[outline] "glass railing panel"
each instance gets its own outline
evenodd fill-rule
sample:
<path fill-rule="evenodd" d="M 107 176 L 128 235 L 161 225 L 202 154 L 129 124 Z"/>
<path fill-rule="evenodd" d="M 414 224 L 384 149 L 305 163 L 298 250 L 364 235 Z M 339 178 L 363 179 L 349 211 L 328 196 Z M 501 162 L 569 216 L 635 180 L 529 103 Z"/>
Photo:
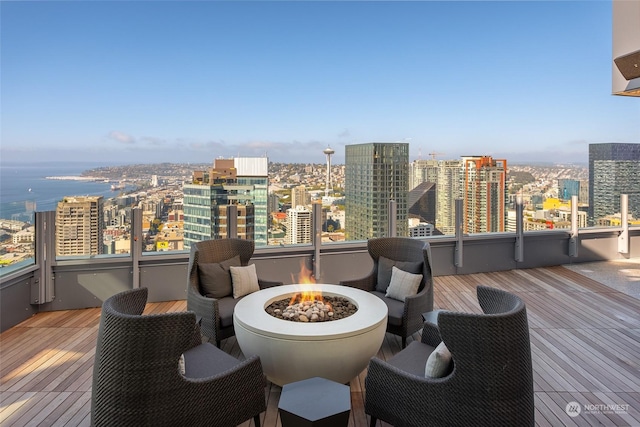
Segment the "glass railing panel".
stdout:
<path fill-rule="evenodd" d="M 3 268 L 15 264 L 21 266 L 34 264 L 35 247 L 34 242 L 35 237 L 34 216 L 35 211 L 45 211 L 56 210 L 58 205 L 65 197 L 91 195 L 102 197 L 112 194 L 110 182 L 84 174 L 86 166 L 75 163 L 3 163 L 0 167 L 0 253 L 0 262 Z"/>
<path fill-rule="evenodd" d="M 130 256 L 135 239 L 140 239 L 143 255 L 188 251 L 190 243 L 213 238 L 224 238 L 233 222 L 228 220 L 225 209 L 214 215 L 213 208 L 218 203 L 226 204 L 223 194 L 213 194 L 220 189 L 213 185 L 204 191 L 193 184 L 193 171 L 209 165 L 182 165 L 174 164 L 96 167 L 55 165 L 3 167 L 1 216 L 3 266 L 33 259 L 33 211 L 38 210 L 56 210 L 56 254 L 59 260 L 87 257 Z M 232 203 L 238 203 L 237 233 L 239 237 L 256 240 L 256 246 L 311 245 L 314 223 L 312 212 L 314 205 L 321 204 L 322 244 L 363 240 L 389 235 L 389 194 L 375 191 L 356 192 L 356 199 L 347 197 L 345 165 L 333 165 L 331 189 L 326 186 L 326 164 L 278 164 L 270 163 L 269 181 L 248 179 L 227 187 L 235 193 Z M 587 206 L 584 202 L 587 169 L 583 167 L 553 168 L 549 167 L 511 166 L 505 180 L 500 164 L 492 165 L 489 171 L 474 170 L 470 176 L 483 179 L 485 189 L 472 196 L 463 193 L 462 226 L 465 234 L 481 234 L 487 232 L 515 232 L 517 221 L 514 204 L 517 197 L 523 202 L 523 232 L 571 228 L 572 215 L 571 196 L 578 196 L 578 228 L 598 227 L 620 227 L 620 215 L 596 219 L 591 226 Z M 435 166 L 442 169 L 436 173 L 425 169 L 422 178 L 412 178 L 413 189 L 395 198 L 395 235 L 422 238 L 434 236 L 454 236 L 457 228 L 455 198 L 462 188 L 455 177 L 460 160 L 425 162 L 425 168 Z M 134 208 L 141 212 L 141 233 L 134 235 L 132 221 Z M 87 195 L 101 200 L 95 205 L 80 203 Z M 386 177 L 392 181 L 398 179 L 399 170 Z M 631 212 L 629 225 L 640 225 Z M 371 176 L 371 182 L 378 182 L 385 177 Z M 630 196 L 630 211 L 636 202 Z"/>
<path fill-rule="evenodd" d="M 19 165 L 11 165 L 1 164 L 0 172 L 0 276 L 28 265 L 32 265 L 35 261 L 35 237 L 34 214 L 36 207 L 36 194 L 33 189 L 43 194 L 45 189 L 41 190 L 36 184 L 42 183 L 43 174 L 35 168 L 23 168 Z"/>

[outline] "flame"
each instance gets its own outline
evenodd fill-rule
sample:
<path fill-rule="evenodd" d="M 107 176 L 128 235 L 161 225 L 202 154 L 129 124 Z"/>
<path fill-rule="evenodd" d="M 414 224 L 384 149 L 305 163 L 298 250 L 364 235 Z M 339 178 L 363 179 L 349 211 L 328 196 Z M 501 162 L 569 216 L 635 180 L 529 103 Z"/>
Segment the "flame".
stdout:
<path fill-rule="evenodd" d="M 291 305 L 307 301 L 311 301 L 312 302 L 317 300 L 322 301 L 323 299 L 321 290 L 305 290 L 298 294 L 294 294 L 291 299 L 289 304 Z M 292 276 L 293 282 L 296 282 L 302 285 L 307 285 L 316 284 L 316 281 L 310 269 L 308 269 L 303 260 L 301 263 L 301 268 L 297 280 Z"/>

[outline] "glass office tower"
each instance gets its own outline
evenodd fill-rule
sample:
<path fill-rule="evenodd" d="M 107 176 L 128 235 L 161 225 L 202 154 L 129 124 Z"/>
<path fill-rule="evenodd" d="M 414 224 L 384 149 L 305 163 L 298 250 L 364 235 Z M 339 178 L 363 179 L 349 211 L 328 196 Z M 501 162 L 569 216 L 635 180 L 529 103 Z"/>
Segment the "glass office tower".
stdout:
<path fill-rule="evenodd" d="M 593 225 L 597 220 L 606 216 L 620 213 L 620 194 L 627 194 L 629 213 L 635 218 L 640 218 L 640 144 L 620 143 L 589 144 L 589 224 Z"/>
<path fill-rule="evenodd" d="M 250 158 L 216 159 L 213 168 L 207 171 L 194 171 L 191 182 L 184 184 L 184 245 L 187 250 L 193 242 L 226 237 L 228 233 L 227 227 L 226 206 L 237 205 L 238 237 L 253 240 L 257 246 L 266 246 L 268 222 L 267 206 L 268 192 L 268 158 Z"/>
<path fill-rule="evenodd" d="M 369 238 L 385 237 L 389 235 L 388 225 L 389 221 L 389 200 L 395 200 L 397 208 L 396 231 L 396 236 L 408 236 L 407 207 L 409 176 L 409 143 L 365 143 L 364 144 L 346 145 L 345 151 L 345 240 L 365 240 Z"/>

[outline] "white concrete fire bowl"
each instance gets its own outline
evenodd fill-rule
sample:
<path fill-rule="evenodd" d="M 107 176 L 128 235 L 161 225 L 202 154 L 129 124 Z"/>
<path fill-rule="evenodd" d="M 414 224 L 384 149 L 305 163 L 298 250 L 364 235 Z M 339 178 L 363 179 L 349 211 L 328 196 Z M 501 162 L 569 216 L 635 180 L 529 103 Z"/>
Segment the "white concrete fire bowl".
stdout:
<path fill-rule="evenodd" d="M 365 291 L 344 286 L 324 284 L 286 285 L 269 288 L 245 296 L 236 306 L 234 312 L 234 325 L 237 341 L 245 357 L 256 354 L 260 357 L 263 369 L 268 379 L 275 384 L 282 386 L 289 383 L 313 377 L 320 377 L 345 384 L 358 375 L 368 364 L 370 358 L 376 355 L 384 339 L 387 322 L 387 307 L 379 298 Z M 321 291 L 324 296 L 344 297 L 352 301 L 358 309 L 356 313 L 346 318 L 332 321 L 307 323 L 283 320 L 272 316 L 265 311 L 266 307 L 275 301 L 288 298 L 305 290 Z"/>

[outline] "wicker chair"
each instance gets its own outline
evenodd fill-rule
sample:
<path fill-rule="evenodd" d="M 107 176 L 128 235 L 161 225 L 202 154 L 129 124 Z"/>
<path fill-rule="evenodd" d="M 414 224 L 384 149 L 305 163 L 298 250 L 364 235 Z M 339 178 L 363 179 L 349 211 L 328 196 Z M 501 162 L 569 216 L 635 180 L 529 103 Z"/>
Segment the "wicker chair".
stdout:
<path fill-rule="evenodd" d="M 259 359 L 256 355 L 244 361 L 238 360 L 209 343 L 202 343 L 195 315 L 192 311 L 150 315 L 142 315 L 147 299 L 147 288 L 139 288 L 114 295 L 103 303 L 97 341 L 93 377 L 91 408 L 91 424 L 95 426 L 215 426 L 226 427 L 241 424 L 253 417 L 256 426 L 260 426 L 260 413 L 266 410 L 265 393 L 266 382 Z M 180 371 L 179 362 L 184 353 L 184 376 Z"/>
<path fill-rule="evenodd" d="M 430 247 L 429 243 L 415 239 L 400 237 L 386 237 L 370 239 L 367 244 L 368 251 L 373 260 L 373 269 L 366 277 L 354 280 L 340 281 L 341 285 L 355 287 L 371 292 L 380 298 L 388 305 L 389 315 L 387 326 L 387 332 L 398 335 L 402 338 L 402 348 L 405 348 L 407 337 L 420 330 L 423 326 L 423 320 L 422 313 L 433 310 L 433 284 Z M 395 261 L 421 263 L 420 272 L 423 276 L 416 295 L 407 298 L 404 302 L 385 297 L 385 292 L 376 290 L 379 262 L 380 256 Z"/>
<path fill-rule="evenodd" d="M 242 298 L 234 299 L 232 293 L 221 298 L 211 298 L 204 295 L 201 286 L 198 265 L 205 263 L 219 263 L 230 259 L 238 255 L 242 266 L 246 266 L 253 254 L 255 245 L 253 241 L 234 238 L 228 239 L 217 239 L 198 242 L 191 246 L 188 270 L 187 301 L 187 310 L 194 311 L 200 321 L 202 334 L 219 347 L 222 340 L 235 335 L 233 324 L 233 312 L 236 304 Z M 282 284 L 281 282 L 266 281 L 259 278 L 259 285 L 261 289 Z"/>
<path fill-rule="evenodd" d="M 371 416 L 371 427 L 375 425 L 377 419 L 399 426 L 534 426 L 534 398 L 531 355 L 528 324 L 525 303 L 518 297 L 501 290 L 477 286 L 477 297 L 484 314 L 471 314 L 442 311 L 438 316 L 438 326 L 425 322 L 421 342 L 414 342 L 386 362 L 376 358 L 371 359 L 365 383 L 366 391 L 365 412 Z M 450 372 L 441 378 L 425 378 L 425 365 L 428 357 L 442 339 L 453 357 Z"/>

